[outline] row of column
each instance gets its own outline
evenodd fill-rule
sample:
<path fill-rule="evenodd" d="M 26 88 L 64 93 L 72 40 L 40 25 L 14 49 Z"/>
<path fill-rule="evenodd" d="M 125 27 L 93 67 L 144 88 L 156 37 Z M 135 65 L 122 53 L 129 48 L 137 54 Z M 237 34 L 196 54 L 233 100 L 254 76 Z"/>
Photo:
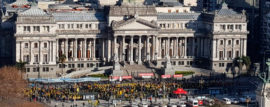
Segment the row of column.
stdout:
<path fill-rule="evenodd" d="M 72 39 L 68 38 L 64 38 L 66 39 L 60 39 L 60 41 L 57 47 L 59 47 L 59 54 L 57 55 L 64 54 L 65 54 L 68 59 L 71 60 L 77 61 L 78 60 L 96 60 L 96 43 L 97 39 L 95 38 L 76 38 Z M 105 54 L 104 55 L 105 51 L 105 42 L 104 44 L 105 40 L 103 39 L 98 39 L 101 41 L 102 49 L 99 49 L 99 52 L 102 52 L 100 56 L 103 58 L 104 58 Z M 57 41 L 59 41 L 58 39 Z M 57 57 L 59 57 L 58 55 Z"/>
<path fill-rule="evenodd" d="M 210 54 L 210 50 L 209 48 L 210 44 L 210 40 L 206 38 L 202 38 L 184 37 L 166 37 L 146 36 L 135 36 L 136 37 L 138 37 L 138 47 L 134 47 L 138 49 L 138 56 L 135 56 L 137 60 L 138 63 L 141 63 L 143 61 L 154 61 L 158 59 L 163 59 L 167 55 L 168 55 L 173 58 L 180 58 L 178 57 L 184 58 L 188 58 L 188 56 L 209 56 Z M 113 54 L 118 56 L 119 57 L 119 61 L 124 61 L 126 56 L 126 51 L 125 53 L 126 45 L 126 37 L 130 38 L 129 48 L 128 52 L 130 52 L 130 55 L 128 55 L 128 59 L 131 64 L 135 63 L 134 62 L 133 57 L 134 59 L 133 53 L 134 43 L 134 36 L 123 36 L 115 36 L 113 42 L 114 40 L 114 50 Z M 120 40 L 118 45 L 118 39 Z M 143 54 L 145 56 L 142 58 Z M 144 39 L 142 42 L 142 38 Z"/>
<path fill-rule="evenodd" d="M 155 53 L 157 53 L 156 50 L 155 45 L 157 38 L 156 40 L 156 36 L 121 36 L 117 35 L 119 36 L 115 36 L 113 42 L 114 40 L 113 46 L 114 44 L 114 55 L 119 56 L 119 60 L 117 61 L 125 61 L 125 59 L 126 55 L 127 55 L 129 63 L 132 64 L 134 63 L 134 48 L 138 49 L 137 50 L 137 56 L 135 56 L 135 60 L 137 60 L 137 63 L 140 64 L 142 63 L 142 60 L 148 61 L 156 59 L 155 58 Z M 125 52 L 126 46 L 126 41 L 125 41 L 127 37 L 130 39 L 128 50 L 129 55 Z M 134 37 L 138 38 L 138 39 L 137 43 L 138 47 L 134 47 Z M 121 42 L 119 42 L 119 46 L 117 42 L 118 38 L 121 39 Z M 142 55 L 146 56 L 144 57 L 146 58 L 142 59 Z M 150 44 L 150 39 L 152 39 L 152 42 Z M 144 38 L 146 39 L 142 41 L 142 38 Z M 143 46 L 144 48 L 143 53 L 142 50 Z M 150 48 L 151 45 L 152 44 L 152 46 L 152 48 Z"/>
<path fill-rule="evenodd" d="M 159 53 L 158 52 L 158 57 L 163 58 L 168 55 L 173 58 L 177 58 L 182 57 L 186 58 L 187 56 L 187 38 L 173 37 L 165 37 L 161 38 L 158 38 L 159 43 L 158 47 Z"/>
<path fill-rule="evenodd" d="M 244 56 L 246 56 L 247 44 L 247 40 L 245 39 L 239 38 L 241 39 L 236 39 L 232 38 L 234 39 L 230 39 L 231 41 L 231 45 L 227 44 L 227 39 L 213 39 L 212 42 L 212 48 L 213 52 L 212 54 L 212 58 L 218 60 L 219 57 L 221 57 L 220 54 L 221 56 L 220 52 L 222 51 L 223 53 L 222 55 L 225 61 L 227 57 L 228 58 L 229 58 L 228 51 L 231 51 L 231 58 L 239 57 Z M 220 40 L 223 40 L 223 45 L 220 45 Z M 240 41 L 239 42 L 239 44 L 236 44 L 236 40 Z M 238 53 L 239 53 L 239 56 L 235 55 Z"/>
<path fill-rule="evenodd" d="M 161 37 L 163 38 L 158 38 L 158 41 L 159 43 L 157 48 L 159 49 L 158 57 L 160 58 L 164 58 L 167 54 L 168 55 L 173 58 L 177 58 L 176 59 L 180 57 L 183 58 L 187 58 L 191 56 L 198 56 L 202 57 L 211 55 L 210 54 L 209 50 L 210 51 L 209 47 L 210 45 L 210 41 L 208 38 L 204 38 L 184 37 Z"/>

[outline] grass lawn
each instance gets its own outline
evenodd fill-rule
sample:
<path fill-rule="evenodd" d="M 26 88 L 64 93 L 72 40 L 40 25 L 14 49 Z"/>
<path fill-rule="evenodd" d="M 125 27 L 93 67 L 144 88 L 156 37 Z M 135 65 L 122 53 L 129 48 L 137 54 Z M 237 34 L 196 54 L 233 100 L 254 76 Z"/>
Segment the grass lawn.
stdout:
<path fill-rule="evenodd" d="M 110 76 L 103 74 L 95 74 L 87 76 L 90 77 L 97 77 L 104 78 L 108 78 Z"/>
<path fill-rule="evenodd" d="M 183 74 L 181 75 L 186 76 L 194 74 L 196 72 L 190 71 L 175 71 L 175 74 Z"/>

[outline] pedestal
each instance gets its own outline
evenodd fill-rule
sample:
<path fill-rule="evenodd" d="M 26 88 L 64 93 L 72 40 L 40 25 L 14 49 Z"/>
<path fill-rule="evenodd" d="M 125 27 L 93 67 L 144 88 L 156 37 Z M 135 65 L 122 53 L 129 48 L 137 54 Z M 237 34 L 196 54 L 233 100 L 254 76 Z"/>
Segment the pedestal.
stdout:
<path fill-rule="evenodd" d="M 257 90 L 256 91 L 256 100 L 257 100 L 259 105 L 257 106 L 260 107 L 269 107 L 270 103 L 270 83 L 260 83 L 258 86 Z"/>
<path fill-rule="evenodd" d="M 123 75 L 123 71 L 121 70 L 120 69 L 120 64 L 117 62 L 115 62 L 113 68 L 112 74 L 110 75 L 115 76 L 122 76 Z"/>
<path fill-rule="evenodd" d="M 175 71 L 172 66 L 170 62 L 168 61 L 167 61 L 165 66 L 163 70 L 164 75 L 174 75 Z"/>

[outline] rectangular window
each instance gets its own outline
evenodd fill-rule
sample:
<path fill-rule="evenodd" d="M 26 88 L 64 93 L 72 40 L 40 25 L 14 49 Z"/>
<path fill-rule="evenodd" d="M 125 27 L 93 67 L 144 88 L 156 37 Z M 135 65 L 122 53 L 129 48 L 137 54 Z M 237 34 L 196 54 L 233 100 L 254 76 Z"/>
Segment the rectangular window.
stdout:
<path fill-rule="evenodd" d="M 224 67 L 224 63 L 219 63 L 219 67 Z"/>
<path fill-rule="evenodd" d="M 237 25 L 236 24 L 235 29 L 240 30 L 242 30 L 242 25 Z"/>
<path fill-rule="evenodd" d="M 33 31 L 40 32 L 40 26 L 34 26 L 33 29 L 34 27 Z"/>
<path fill-rule="evenodd" d="M 226 30 L 226 29 L 225 25 L 220 25 L 220 29 L 222 30 Z"/>
<path fill-rule="evenodd" d="M 220 40 L 220 45 L 223 45 L 223 40 Z"/>
<path fill-rule="evenodd" d="M 46 63 L 48 62 L 48 59 L 47 54 L 44 54 L 43 57 L 43 62 Z"/>
<path fill-rule="evenodd" d="M 44 30 L 44 31 L 49 32 L 50 32 L 49 26 L 43 26 Z"/>
<path fill-rule="evenodd" d="M 23 61 L 25 62 L 29 62 L 29 55 L 24 55 Z"/>
<path fill-rule="evenodd" d="M 36 55 L 38 54 L 34 55 L 34 60 L 37 64 L 38 60 L 38 55 Z"/>
<path fill-rule="evenodd" d="M 236 51 L 236 57 L 239 57 L 240 55 L 239 51 Z"/>
<path fill-rule="evenodd" d="M 83 24 L 80 24 L 80 28 L 84 27 L 83 26 Z"/>
<path fill-rule="evenodd" d="M 232 58 L 232 51 L 228 51 L 228 52 L 227 55 L 228 53 L 228 58 Z"/>
<path fill-rule="evenodd" d="M 228 40 L 228 45 L 231 45 L 231 40 Z"/>
<path fill-rule="evenodd" d="M 24 26 L 23 29 L 23 31 L 27 31 L 27 26 Z"/>
<path fill-rule="evenodd" d="M 30 72 L 30 68 L 26 68 L 26 71 L 29 72 Z"/>
<path fill-rule="evenodd" d="M 36 72 L 37 71 L 36 68 L 33 68 L 33 72 Z"/>
<path fill-rule="evenodd" d="M 34 48 L 38 48 L 38 43 L 34 43 Z"/>
<path fill-rule="evenodd" d="M 233 30 L 233 25 L 227 25 L 227 29 L 229 30 Z"/>
<path fill-rule="evenodd" d="M 24 31 L 26 32 L 30 32 L 30 26 L 24 26 Z"/>
<path fill-rule="evenodd" d="M 171 10 L 169 8 L 168 13 L 171 13 Z"/>
<path fill-rule="evenodd" d="M 65 27 L 65 24 L 59 24 L 59 28 L 62 29 L 66 28 Z"/>
<path fill-rule="evenodd" d="M 44 48 L 47 48 L 47 43 L 44 43 Z"/>
<path fill-rule="evenodd" d="M 224 56 L 223 58 L 223 51 L 219 51 L 219 59 L 222 60 L 223 60 Z"/>
<path fill-rule="evenodd" d="M 176 13 L 179 13 L 179 10 L 176 10 Z"/>
<path fill-rule="evenodd" d="M 88 28 L 88 24 L 85 24 L 85 28 Z"/>
<path fill-rule="evenodd" d="M 25 43 L 24 46 L 26 48 L 28 48 L 28 43 Z"/>
<path fill-rule="evenodd" d="M 236 40 L 236 45 L 239 45 L 239 40 Z"/>

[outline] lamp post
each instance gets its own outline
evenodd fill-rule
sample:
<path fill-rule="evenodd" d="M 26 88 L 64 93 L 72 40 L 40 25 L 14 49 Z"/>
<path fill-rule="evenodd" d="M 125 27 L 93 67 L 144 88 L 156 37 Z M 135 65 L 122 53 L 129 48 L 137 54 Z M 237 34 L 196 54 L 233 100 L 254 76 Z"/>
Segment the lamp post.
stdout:
<path fill-rule="evenodd" d="M 202 94 L 203 83 L 204 85 L 204 80 L 202 78 L 199 80 L 201 92 Z"/>

